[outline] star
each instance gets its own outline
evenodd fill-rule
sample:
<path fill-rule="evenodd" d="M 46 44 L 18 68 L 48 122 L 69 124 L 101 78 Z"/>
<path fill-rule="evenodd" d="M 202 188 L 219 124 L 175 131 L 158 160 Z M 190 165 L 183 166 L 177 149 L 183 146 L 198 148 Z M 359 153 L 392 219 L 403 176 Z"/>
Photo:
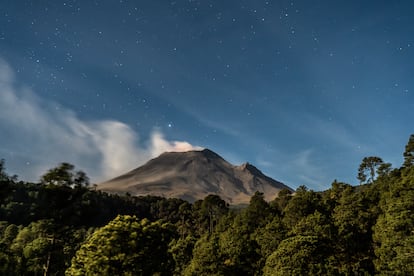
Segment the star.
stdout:
<path fill-rule="evenodd" d="M 342 5 L 310 5 L 307 0 L 283 1 L 277 5 L 268 0 L 236 5 L 221 1 L 171 0 L 168 5 L 122 0 L 116 9 L 99 1 L 66 1 L 46 0 L 41 8 L 33 5 L 31 0 L 1 1 L 0 32 L 0 133 L 4 133 L 0 145 L 0 155 L 11 150 L 16 151 L 10 169 L 26 179 L 38 180 L 38 168 L 50 168 L 63 160 L 82 167 L 91 175 L 100 176 L 109 170 L 101 171 L 102 153 L 102 143 L 127 147 L 123 141 L 134 138 L 151 139 L 152 130 L 163 132 L 166 140 L 174 138 L 204 146 L 240 161 L 265 159 L 275 165 L 267 171 L 277 179 L 284 179 L 288 185 L 302 184 L 318 190 L 320 184 L 329 187 L 332 178 L 352 184 L 355 180 L 354 171 L 367 149 L 378 155 L 387 155 L 389 159 L 398 160 L 414 116 L 414 81 L 412 77 L 414 57 L 412 31 L 414 20 L 409 11 L 414 7 L 413 1 L 402 1 L 397 5 L 383 1 L 373 7 L 366 1 L 347 1 Z M 307 149 L 313 149 L 318 156 L 318 181 L 314 182 L 314 167 L 298 162 L 306 156 Z M 285 164 L 295 164 L 287 170 L 280 169 L 277 156 L 283 157 Z M 20 122 L 19 117 L 30 119 L 30 128 Z M 48 149 L 48 158 L 35 158 Z M 119 159 L 130 160 L 130 150 L 125 150 L 126 157 Z M 268 144 L 274 146 L 271 152 L 264 147 Z M 94 144 L 86 151 L 82 150 L 89 143 Z M 72 138 L 77 143 L 64 143 Z M 393 110 L 391 118 L 387 110 Z M 31 147 L 22 147 L 29 142 Z M 27 159 L 32 164 L 26 167 Z M 346 112 L 357 108 L 357 112 Z"/>

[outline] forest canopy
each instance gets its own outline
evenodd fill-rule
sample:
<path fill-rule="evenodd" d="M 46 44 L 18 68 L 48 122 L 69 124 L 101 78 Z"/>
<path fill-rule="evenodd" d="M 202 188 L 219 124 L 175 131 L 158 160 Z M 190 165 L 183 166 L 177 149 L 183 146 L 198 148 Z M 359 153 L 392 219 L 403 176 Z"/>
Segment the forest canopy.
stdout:
<path fill-rule="evenodd" d="M 205 199 L 190 203 L 181 199 L 108 194 L 90 187 L 87 175 L 70 164 L 63 163 L 45 173 L 39 183 L 27 183 L 7 174 L 4 160 L 0 165 L 0 275 L 7 275 L 258 275 L 408 275 L 414 271 L 414 176 L 414 135 L 411 135 L 403 153 L 404 163 L 398 169 L 376 156 L 364 157 L 355 175 L 362 185 L 356 186 L 334 181 L 329 190 L 318 192 L 300 186 L 293 195 L 289 190 L 282 190 L 277 198 L 270 202 L 265 201 L 262 193 L 258 192 L 252 197 L 248 206 L 241 208 L 230 207 L 218 195 L 209 195 Z"/>

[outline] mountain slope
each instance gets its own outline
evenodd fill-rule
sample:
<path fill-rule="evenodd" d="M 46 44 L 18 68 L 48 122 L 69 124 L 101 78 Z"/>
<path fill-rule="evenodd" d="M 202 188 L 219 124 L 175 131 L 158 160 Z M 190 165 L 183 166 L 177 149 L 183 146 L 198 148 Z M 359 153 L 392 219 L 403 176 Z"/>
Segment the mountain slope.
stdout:
<path fill-rule="evenodd" d="M 266 176 L 255 167 L 247 163 L 240 166 L 234 166 L 212 151 L 207 149 L 200 151 L 178 152 L 167 152 L 152 160 L 144 165 L 125 174 L 98 185 L 98 189 L 109 192 L 114 192 L 119 193 L 128 192 L 133 195 L 151 195 L 182 198 L 191 202 L 203 198 L 209 194 L 217 194 L 223 199 L 232 204 L 248 203 L 252 195 L 257 191 L 263 192 L 267 200 L 271 200 L 275 198 L 280 190 L 284 188 L 291 189 L 285 185 Z"/>

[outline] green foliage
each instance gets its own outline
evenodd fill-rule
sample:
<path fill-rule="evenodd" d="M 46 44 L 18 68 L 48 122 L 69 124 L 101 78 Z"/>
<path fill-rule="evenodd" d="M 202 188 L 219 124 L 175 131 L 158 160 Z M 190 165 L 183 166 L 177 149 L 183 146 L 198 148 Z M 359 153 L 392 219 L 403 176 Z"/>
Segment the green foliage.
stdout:
<path fill-rule="evenodd" d="M 70 186 L 75 186 L 79 187 L 84 186 L 89 186 L 89 179 L 86 174 L 82 171 L 75 171 L 75 166 L 71 164 L 67 163 L 61 163 L 60 165 L 50 170 L 45 174 L 41 178 L 41 182 L 46 185 Z"/>
<path fill-rule="evenodd" d="M 403 155 L 404 157 L 404 162 L 403 167 L 410 167 L 414 165 L 414 134 L 411 134 L 408 141 Z"/>
<path fill-rule="evenodd" d="M 374 229 L 374 239 L 378 246 L 375 250 L 377 257 L 375 264 L 377 270 L 383 275 L 408 275 L 414 271 L 414 202 L 414 167 L 410 166 L 403 169 L 401 177 L 394 179 L 394 183 L 388 187 L 390 189 L 382 194 L 383 199 L 382 206 L 383 214 L 380 215 Z"/>
<path fill-rule="evenodd" d="M 181 238 L 172 240 L 169 246 L 169 252 L 171 253 L 175 263 L 174 275 L 182 275 L 182 274 L 191 261 L 194 247 L 197 240 L 194 236 L 189 235 L 184 238 Z"/>
<path fill-rule="evenodd" d="M 370 208 L 371 204 L 364 191 L 356 192 L 354 187 L 347 186 L 341 193 L 338 199 L 337 204 L 332 213 L 332 220 L 336 228 L 337 234 L 335 246 L 336 254 L 336 259 L 338 263 L 338 272 L 345 274 L 360 274 L 367 273 L 372 274 L 374 271 L 372 260 L 373 251 L 372 244 L 372 228 L 375 221 L 376 215 Z"/>
<path fill-rule="evenodd" d="M 268 202 L 266 202 L 264 198 L 264 194 L 260 192 L 257 192 L 252 196 L 249 204 L 243 212 L 243 216 L 245 220 L 246 225 L 249 225 L 250 231 L 254 231 L 258 227 L 263 227 L 267 222 L 269 218 L 272 214 L 271 208 Z"/>
<path fill-rule="evenodd" d="M 219 241 L 219 237 L 216 235 L 208 235 L 206 234 L 199 239 L 195 245 L 193 252 L 193 257 L 191 262 L 185 270 L 183 275 L 190 276 L 194 276 L 198 275 L 202 276 L 217 275 L 225 275 L 224 262 L 223 258 L 220 253 Z"/>
<path fill-rule="evenodd" d="M 0 162 L 0 181 L 3 181 L 8 180 L 8 177 L 5 171 L 5 165 L 4 167 L 5 162 L 4 159 L 1 159 Z"/>
<path fill-rule="evenodd" d="M 290 228 L 294 227 L 297 222 L 308 215 L 313 214 L 315 211 L 324 208 L 320 205 L 322 204 L 321 195 L 313 191 L 308 191 L 305 186 L 301 186 L 296 190 L 296 194 L 288 202 L 283 210 L 283 222 Z"/>
<path fill-rule="evenodd" d="M 220 231 L 219 236 L 219 244 L 221 255 L 224 261 L 224 267 L 225 275 L 254 275 L 257 270 L 258 270 L 260 257 L 259 252 L 259 246 L 253 236 L 251 227 L 248 226 L 243 218 L 244 213 L 236 217 L 231 225 L 224 231 Z"/>
<path fill-rule="evenodd" d="M 292 197 L 292 193 L 289 189 L 285 188 L 278 193 L 278 197 L 275 198 L 270 204 L 272 207 L 280 212 L 284 209 L 289 201 Z"/>
<path fill-rule="evenodd" d="M 29 225 L 18 230 L 18 232 L 9 247 L 9 252 L 14 258 L 15 270 L 23 274 L 29 272 L 35 274 L 43 274 L 48 275 L 60 271 L 68 257 L 64 252 L 64 248 L 71 245 L 65 243 L 64 239 L 57 229 L 55 224 L 50 220 L 38 220 L 40 221 L 33 222 Z M 67 231 L 65 234 L 66 237 L 70 236 Z M 13 236 L 16 230 L 17 229 L 13 229 Z M 13 228 L 13 225 L 8 226 Z M 69 238 L 70 242 L 73 241 Z"/>
<path fill-rule="evenodd" d="M 206 232 L 211 234 L 214 230 L 215 227 L 218 223 L 221 217 L 227 214 L 229 210 L 227 203 L 223 200 L 217 195 L 207 195 L 204 200 L 200 200 L 194 204 L 194 210 L 196 214 L 196 218 L 198 226 L 198 233 L 202 234 Z"/>
<path fill-rule="evenodd" d="M 383 160 L 381 158 L 374 156 L 370 156 L 372 157 L 367 157 L 363 158 L 358 170 L 358 174 L 357 179 L 360 180 L 360 183 L 372 183 L 375 179 L 375 175 L 376 177 L 378 167 L 383 164 Z"/>
<path fill-rule="evenodd" d="M 317 236 L 293 236 L 282 241 L 277 250 L 272 253 L 267 260 L 264 269 L 264 275 L 269 275 L 274 276 L 283 275 L 326 275 L 327 271 L 325 268 L 326 262 L 320 252 L 319 240 Z"/>
<path fill-rule="evenodd" d="M 267 259 L 264 271 L 264 275 L 325 275 L 331 273 L 336 270 L 330 264 L 333 245 L 332 240 L 334 231 L 329 219 L 320 212 L 317 211 L 301 219 L 288 234 L 290 237 L 281 241 L 278 247 Z"/>
<path fill-rule="evenodd" d="M 277 248 L 282 240 L 286 239 L 287 232 L 286 228 L 282 222 L 282 219 L 278 216 L 276 216 L 263 227 L 258 228 L 255 233 L 254 237 L 260 249 L 260 253 L 262 257 L 262 261 L 265 261 Z"/>
<path fill-rule="evenodd" d="M 18 265 L 10 249 L 10 247 L 19 232 L 19 227 L 11 223 L 10 225 L 6 222 L 3 221 L 2 224 L 0 243 L 0 275 L 11 275 L 15 272 Z"/>
<path fill-rule="evenodd" d="M 248 206 L 232 210 L 218 195 L 211 195 L 192 204 L 183 200 L 148 196 L 141 197 L 113 195 L 87 188 L 87 174 L 75 171 L 73 165 L 65 163 L 49 171 L 42 178 L 42 185 L 17 181 L 17 177 L 11 177 L 5 172 L 4 161 L 0 161 L 0 275 L 65 275 L 125 275 L 358 275 L 411 275 L 414 268 L 414 170 L 413 163 L 414 138 L 412 134 L 404 152 L 404 165 L 400 168 L 395 168 L 378 157 L 365 157 L 358 170 L 358 176 L 362 184 L 355 187 L 335 180 L 329 190 L 317 193 L 301 185 L 293 195 L 289 190 L 282 190 L 277 198 L 269 203 L 264 200 L 264 194 L 257 192 L 253 195 Z"/>
<path fill-rule="evenodd" d="M 130 216 L 119 216 L 108 224 L 95 232 L 81 247 L 72 261 L 72 265 L 66 272 L 67 275 L 151 275 L 155 274 L 164 275 L 170 275 L 173 270 L 173 260 L 171 255 L 168 251 L 168 245 L 175 233 L 171 225 L 158 222 L 152 223 L 145 219 L 140 221 L 136 217 Z"/>

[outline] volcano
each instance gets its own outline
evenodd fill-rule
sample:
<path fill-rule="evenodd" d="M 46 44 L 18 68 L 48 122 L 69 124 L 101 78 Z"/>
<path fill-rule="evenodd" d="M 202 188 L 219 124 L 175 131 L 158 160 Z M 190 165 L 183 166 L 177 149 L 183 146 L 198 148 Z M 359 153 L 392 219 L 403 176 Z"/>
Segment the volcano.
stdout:
<path fill-rule="evenodd" d="M 210 194 L 214 194 L 218 195 L 227 202 L 233 205 L 248 203 L 252 195 L 257 191 L 262 192 L 266 200 L 273 200 L 278 194 L 280 190 L 285 189 L 293 191 L 290 187 L 265 175 L 258 169 L 249 163 L 245 163 L 239 166 L 232 165 L 214 152 L 207 149 L 200 151 L 176 152 L 167 152 L 162 154 L 158 157 L 151 160 L 142 166 L 129 172 L 98 185 L 98 189 L 104 191 L 112 193 L 128 193 L 135 196 L 143 196 L 147 195 L 158 196 L 169 198 L 180 198 L 192 202 L 205 197 Z"/>

